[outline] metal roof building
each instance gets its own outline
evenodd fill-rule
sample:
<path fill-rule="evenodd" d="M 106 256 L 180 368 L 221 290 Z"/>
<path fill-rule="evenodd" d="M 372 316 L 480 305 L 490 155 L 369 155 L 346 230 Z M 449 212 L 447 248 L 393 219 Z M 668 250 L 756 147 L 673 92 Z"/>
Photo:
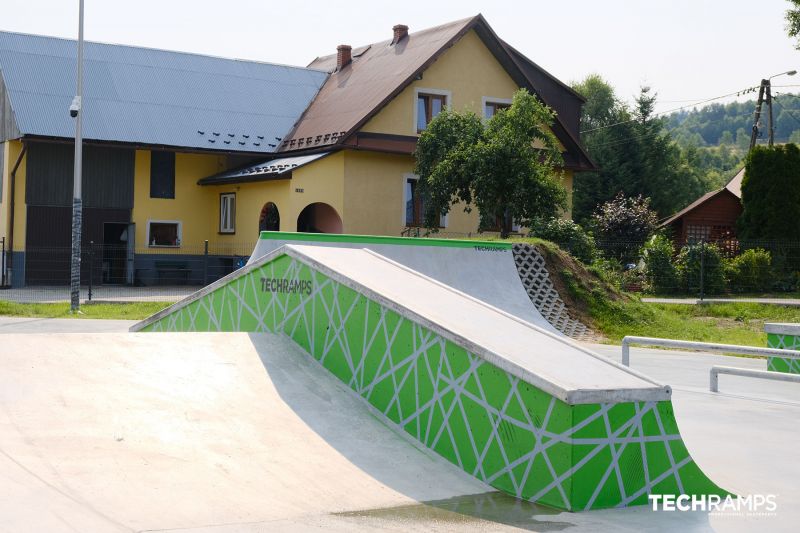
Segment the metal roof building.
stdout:
<path fill-rule="evenodd" d="M 91 141 L 103 141 L 245 153 L 271 153 L 299 119 L 329 75 L 319 70 L 120 45 L 87 42 L 85 48 L 84 139 Z M 0 141 L 22 137 L 72 138 L 75 127 L 68 110 L 75 92 L 76 41 L 64 39 L 7 32 L 0 33 Z"/>

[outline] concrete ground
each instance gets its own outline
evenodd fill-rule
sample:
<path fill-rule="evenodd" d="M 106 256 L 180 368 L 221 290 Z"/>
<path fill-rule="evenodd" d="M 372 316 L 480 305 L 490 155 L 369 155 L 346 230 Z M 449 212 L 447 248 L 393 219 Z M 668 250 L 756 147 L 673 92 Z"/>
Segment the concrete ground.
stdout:
<path fill-rule="evenodd" d="M 86 319 L 60 318 L 46 318 L 12 317 L 0 316 L 0 334 L 21 333 L 84 333 L 101 332 L 105 333 L 118 332 L 127 332 L 130 327 L 138 321 L 132 320 Z"/>
<path fill-rule="evenodd" d="M 286 339 L 266 334 L 152 334 L 100 333 L 92 334 L 8 334 L 0 340 L 0 531 L 169 531 L 217 533 L 308 530 L 469 531 L 750 531 L 794 531 L 800 518 L 800 464 L 795 455 L 800 446 L 800 386 L 722 375 L 719 394 L 707 393 L 708 367 L 716 362 L 761 368 L 764 361 L 633 348 L 632 366 L 674 386 L 675 413 L 686 443 L 698 464 L 720 485 L 739 494 L 778 494 L 776 516 L 712 516 L 699 512 L 653 512 L 647 507 L 565 514 L 501 495 L 382 423 L 364 402 Z M 619 347 L 597 345 L 593 348 L 618 360 Z"/>

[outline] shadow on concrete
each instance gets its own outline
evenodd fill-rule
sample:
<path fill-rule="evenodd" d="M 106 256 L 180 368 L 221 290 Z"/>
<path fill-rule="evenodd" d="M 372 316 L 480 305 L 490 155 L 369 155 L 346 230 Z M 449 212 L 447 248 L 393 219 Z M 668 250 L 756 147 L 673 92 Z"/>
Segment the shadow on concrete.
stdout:
<path fill-rule="evenodd" d="M 710 529 L 707 513 L 655 513 L 647 507 L 568 513 L 509 496 L 476 479 L 424 447 L 413 438 L 389 425 L 368 403 L 285 336 L 250 332 L 249 337 L 273 386 L 288 407 L 330 446 L 354 465 L 382 484 L 418 502 L 414 504 L 336 513 L 331 515 L 344 520 L 417 524 L 438 523 L 454 527 L 486 521 L 531 531 L 557 531 L 572 529 L 591 531 L 606 527 L 610 530 L 649 530 L 704 531 Z M 274 350 L 283 343 L 293 350 Z"/>

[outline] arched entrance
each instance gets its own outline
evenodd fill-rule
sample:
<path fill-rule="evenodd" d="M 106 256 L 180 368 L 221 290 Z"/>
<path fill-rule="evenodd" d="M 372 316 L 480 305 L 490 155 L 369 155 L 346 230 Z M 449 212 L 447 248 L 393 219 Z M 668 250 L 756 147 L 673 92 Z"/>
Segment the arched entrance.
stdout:
<path fill-rule="evenodd" d="M 303 209 L 299 215 L 297 221 L 297 232 L 322 233 L 342 233 L 343 227 L 341 219 L 335 209 L 331 206 L 325 203 L 318 202 L 310 204 Z"/>
<path fill-rule="evenodd" d="M 264 231 L 280 231 L 280 215 L 277 206 L 272 202 L 268 202 L 262 208 L 259 219 L 259 232 Z"/>

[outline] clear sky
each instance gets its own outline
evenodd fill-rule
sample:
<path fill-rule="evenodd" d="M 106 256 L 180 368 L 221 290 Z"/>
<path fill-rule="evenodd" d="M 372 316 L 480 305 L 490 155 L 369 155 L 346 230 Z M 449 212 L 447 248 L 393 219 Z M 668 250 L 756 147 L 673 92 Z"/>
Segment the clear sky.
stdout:
<path fill-rule="evenodd" d="M 304 66 L 317 56 L 333 53 L 338 44 L 360 45 L 390 38 L 393 24 L 406 24 L 415 31 L 482 12 L 497 34 L 567 83 L 597 72 L 610 82 L 622 99 L 630 100 L 644 83 L 653 87 L 659 95 L 661 111 L 757 85 L 761 78 L 800 67 L 800 54 L 785 33 L 784 12 L 789 4 L 784 0 L 568 0 L 546 1 L 471 0 L 445 1 L 281 0 L 86 0 L 86 39 Z M 73 38 L 77 36 L 77 0 L 2 0 L 0 29 Z M 800 92 L 800 75 L 775 79 L 772 85 L 799 85 L 776 90 L 783 92 Z"/>

